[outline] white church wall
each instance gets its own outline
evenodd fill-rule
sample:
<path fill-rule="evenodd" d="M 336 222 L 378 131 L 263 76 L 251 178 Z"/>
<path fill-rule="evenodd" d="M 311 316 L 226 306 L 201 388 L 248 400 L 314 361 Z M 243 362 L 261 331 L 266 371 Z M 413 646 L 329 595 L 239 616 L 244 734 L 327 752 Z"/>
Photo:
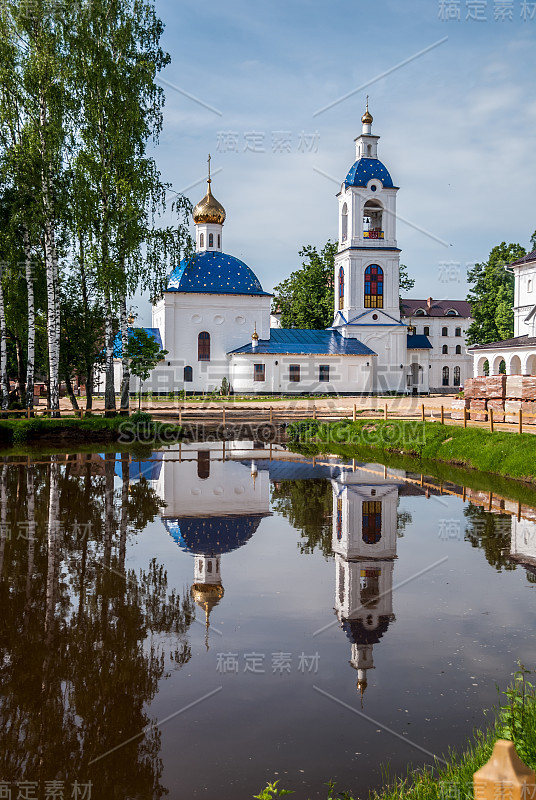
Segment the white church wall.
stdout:
<path fill-rule="evenodd" d="M 514 302 L 514 337 L 526 335 L 533 336 L 536 334 L 536 316 L 531 316 L 529 320 L 524 321 L 536 305 L 536 262 L 529 263 L 514 268 L 515 279 Z"/>

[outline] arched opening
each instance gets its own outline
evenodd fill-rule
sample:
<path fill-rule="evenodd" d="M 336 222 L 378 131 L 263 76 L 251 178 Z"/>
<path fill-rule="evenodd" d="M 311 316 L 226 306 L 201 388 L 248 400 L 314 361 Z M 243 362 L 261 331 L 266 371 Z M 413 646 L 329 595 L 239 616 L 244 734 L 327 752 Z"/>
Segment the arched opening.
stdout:
<path fill-rule="evenodd" d="M 212 248 L 213 246 L 214 237 L 213 233 L 210 233 L 208 239 L 208 244 L 209 248 Z"/>
<path fill-rule="evenodd" d="M 343 267 L 340 267 L 338 280 L 339 286 L 339 310 L 342 310 L 344 306 L 344 291 L 345 287 L 344 286 L 345 280 L 344 271 Z"/>
<path fill-rule="evenodd" d="M 200 247 L 203 248 L 204 246 L 204 233 L 200 233 Z"/>
<path fill-rule="evenodd" d="M 381 501 L 364 501 L 362 507 L 362 539 L 367 544 L 375 544 L 379 542 L 381 538 L 382 527 L 381 523 L 382 509 L 382 505 Z"/>
<path fill-rule="evenodd" d="M 205 331 L 199 333 L 198 338 L 198 361 L 210 361 L 210 334 Z"/>
<path fill-rule="evenodd" d="M 455 336 L 457 337 L 461 337 L 462 333 L 462 329 L 459 327 L 458 326 L 455 330 Z"/>
<path fill-rule="evenodd" d="M 489 369 L 489 365 L 486 358 L 485 357 L 481 357 L 480 359 L 479 357 L 476 367 L 477 375 L 480 376 L 484 376 L 488 373 L 485 372 L 486 364 L 488 367 L 488 371 Z"/>
<path fill-rule="evenodd" d="M 457 312 L 453 309 L 448 309 L 445 314 L 445 316 L 457 316 Z"/>
<path fill-rule="evenodd" d="M 210 474 L 210 451 L 206 450 L 207 451 L 198 451 L 197 468 L 197 472 L 198 478 L 205 480 L 209 478 Z"/>
<path fill-rule="evenodd" d="M 364 304 L 365 308 L 383 308 L 383 271 L 381 267 L 377 265 L 370 265 L 365 269 L 364 282 Z"/>
<path fill-rule="evenodd" d="M 414 313 L 415 316 L 425 316 L 426 314 L 426 312 L 422 309 L 418 308 L 420 309 L 416 309 Z"/>
<path fill-rule="evenodd" d="M 367 157 L 370 158 L 372 154 L 372 146 L 373 145 L 369 144 L 367 146 Z"/>
<path fill-rule="evenodd" d="M 184 369 L 184 382 L 192 382 L 193 380 L 193 370 L 191 366 L 185 366 Z"/>
<path fill-rule="evenodd" d="M 348 210 L 347 205 L 345 202 L 342 209 L 342 216 L 341 220 L 342 224 L 341 241 L 344 242 L 347 240 L 348 228 Z"/>
<path fill-rule="evenodd" d="M 453 377 L 453 382 L 455 387 L 459 387 L 461 384 L 461 370 L 459 366 L 455 366 L 454 368 Z"/>
<path fill-rule="evenodd" d="M 493 375 L 506 374 L 506 364 L 504 358 L 500 355 L 495 358 L 492 365 L 491 374 Z"/>
<path fill-rule="evenodd" d="M 442 336 L 448 336 L 448 328 L 446 327 L 442 327 Z"/>
<path fill-rule="evenodd" d="M 337 500 L 337 515 L 336 526 L 337 540 L 341 541 L 342 537 L 343 515 L 343 503 L 342 498 L 338 497 Z"/>
<path fill-rule="evenodd" d="M 509 365 L 508 374 L 513 375 L 521 375 L 521 360 L 518 355 L 514 355 L 511 359 Z"/>
<path fill-rule="evenodd" d="M 222 248 L 221 247 L 221 237 L 219 233 L 218 235 L 218 249 Z"/>
<path fill-rule="evenodd" d="M 527 359 L 526 374 L 532 376 L 536 376 L 536 355 L 532 353 Z"/>
<path fill-rule="evenodd" d="M 430 334 L 430 330 L 429 326 L 424 326 L 423 332 L 425 336 L 429 336 Z"/>
<path fill-rule="evenodd" d="M 456 354 L 459 355 L 462 353 L 462 350 L 460 345 L 457 345 L 456 348 Z"/>
<path fill-rule="evenodd" d="M 443 345 L 442 348 L 442 354 L 448 354 L 448 347 L 447 345 Z"/>
<path fill-rule="evenodd" d="M 442 371 L 442 386 L 447 387 L 448 387 L 450 382 L 449 367 L 445 366 Z"/>
<path fill-rule="evenodd" d="M 365 203 L 363 220 L 364 226 L 364 233 L 363 235 L 365 239 L 384 239 L 384 234 L 382 224 L 383 212 L 383 208 L 380 202 L 376 200 L 370 200 Z"/>

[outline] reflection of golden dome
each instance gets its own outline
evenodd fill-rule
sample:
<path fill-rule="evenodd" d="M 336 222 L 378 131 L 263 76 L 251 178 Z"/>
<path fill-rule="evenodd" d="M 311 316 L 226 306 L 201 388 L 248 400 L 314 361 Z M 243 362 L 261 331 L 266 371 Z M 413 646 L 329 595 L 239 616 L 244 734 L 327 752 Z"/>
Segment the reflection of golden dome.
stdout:
<path fill-rule="evenodd" d="M 208 615 L 212 609 L 219 603 L 224 594 L 224 590 L 221 584 L 205 584 L 197 583 L 192 585 L 192 591 L 194 600 L 199 607 L 203 608 Z"/>
<path fill-rule="evenodd" d="M 209 648 L 208 641 L 209 626 L 210 627 L 209 619 L 211 611 L 220 601 L 224 594 L 224 590 L 221 584 L 208 584 L 196 583 L 192 585 L 192 592 L 193 598 L 196 604 L 205 611 L 206 629 L 205 643 L 207 652 Z"/>
<path fill-rule="evenodd" d="M 360 693 L 361 699 L 361 705 L 363 708 L 363 696 L 368 684 L 366 677 L 363 679 L 358 679 L 357 684 L 357 688 Z"/>
<path fill-rule="evenodd" d="M 223 207 L 213 196 L 211 192 L 211 178 L 207 180 L 208 186 L 207 193 L 203 199 L 197 203 L 193 211 L 193 219 L 196 224 L 203 223 L 210 223 L 223 224 L 226 218 L 226 213 Z"/>

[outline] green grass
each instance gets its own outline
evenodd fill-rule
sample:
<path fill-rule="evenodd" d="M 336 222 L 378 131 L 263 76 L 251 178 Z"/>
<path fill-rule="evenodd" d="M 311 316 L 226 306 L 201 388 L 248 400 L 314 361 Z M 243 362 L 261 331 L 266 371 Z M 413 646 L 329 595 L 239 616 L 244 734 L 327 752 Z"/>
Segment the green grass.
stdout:
<path fill-rule="evenodd" d="M 369 800 L 453 800 L 472 800 L 473 774 L 488 761 L 497 738 L 512 740 L 518 754 L 528 767 L 536 770 L 536 695 L 534 687 L 527 679 L 529 672 L 521 664 L 512 684 L 501 696 L 501 702 L 487 731 L 476 730 L 472 738 L 461 751 L 450 750 L 442 759 L 446 764 L 437 761 L 433 768 L 413 770 L 410 766 L 405 777 L 390 781 L 385 770 L 385 788 L 371 792 Z M 256 797 L 267 800 L 290 792 L 278 786 L 277 782 L 269 785 Z M 354 800 L 354 796 L 346 791 L 337 791 L 335 785 L 328 781 L 327 800 Z M 526 796 L 531 798 L 532 786 Z"/>
<path fill-rule="evenodd" d="M 287 430 L 289 442 L 316 447 L 323 451 L 350 457 L 364 448 L 377 452 L 403 454 L 420 461 L 439 461 L 528 482 L 536 482 L 536 435 L 494 432 L 481 429 L 442 425 L 438 422 L 358 420 L 354 422 L 346 420 L 330 423 L 308 420 L 290 424 Z"/>
<path fill-rule="evenodd" d="M 28 442 L 43 440 L 60 440 L 66 443 L 119 441 L 127 445 L 142 441 L 159 440 L 160 444 L 170 443 L 179 439 L 182 434 L 182 428 L 177 425 L 153 421 L 149 414 L 137 413 L 127 418 L 119 415 L 109 418 L 85 415 L 83 419 L 63 416 L 57 419 L 42 416 L 29 419 L 14 419 L 0 420 L 0 445 L 18 445 Z"/>

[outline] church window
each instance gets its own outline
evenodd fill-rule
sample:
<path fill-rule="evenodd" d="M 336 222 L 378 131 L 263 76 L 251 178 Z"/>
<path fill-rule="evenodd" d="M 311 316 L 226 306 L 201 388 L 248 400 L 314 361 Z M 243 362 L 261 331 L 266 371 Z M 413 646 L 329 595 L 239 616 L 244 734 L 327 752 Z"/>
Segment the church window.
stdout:
<path fill-rule="evenodd" d="M 212 562 L 210 559 L 207 563 L 207 573 L 212 573 Z"/>
<path fill-rule="evenodd" d="M 341 237 L 342 242 L 345 242 L 347 238 L 348 228 L 348 210 L 345 202 L 342 209 L 342 239 Z"/>
<path fill-rule="evenodd" d="M 457 337 L 461 337 L 462 335 L 462 329 L 459 327 L 458 326 L 455 330 L 455 336 Z"/>
<path fill-rule="evenodd" d="M 416 309 L 414 313 L 416 317 L 417 316 L 425 316 L 425 312 L 424 310 L 419 308 L 420 309 Z"/>
<path fill-rule="evenodd" d="M 461 371 L 459 366 L 455 366 L 454 369 L 454 386 L 459 387 L 461 383 Z"/>
<path fill-rule="evenodd" d="M 362 539 L 367 544 L 375 544 L 379 542 L 381 538 L 381 528 L 382 506 L 381 501 L 364 501 L 362 507 Z"/>
<path fill-rule="evenodd" d="M 445 386 L 449 386 L 449 379 L 450 381 L 449 374 L 449 366 L 444 366 L 442 372 L 442 385 Z"/>
<path fill-rule="evenodd" d="M 527 290 L 528 292 L 532 292 L 533 288 L 533 284 L 532 279 L 529 278 L 527 282 Z"/>
<path fill-rule="evenodd" d="M 198 361 L 210 361 L 210 334 L 205 331 L 198 334 Z"/>
<path fill-rule="evenodd" d="M 448 329 L 447 327 L 443 327 L 442 330 L 442 336 L 448 336 Z"/>
<path fill-rule="evenodd" d="M 343 267 L 340 267 L 339 272 L 339 310 L 342 310 L 344 306 L 344 284 L 345 280 L 344 275 L 344 271 Z"/>
<path fill-rule="evenodd" d="M 381 267 L 377 265 L 369 265 L 365 271 L 364 292 L 364 302 L 365 308 L 383 308 L 383 271 Z"/>
<path fill-rule="evenodd" d="M 200 574 L 202 574 L 203 570 L 203 563 L 202 559 L 199 559 L 198 564 L 198 569 Z"/>
<path fill-rule="evenodd" d="M 445 316 L 455 316 L 457 315 L 455 310 L 454 309 L 450 309 L 446 311 Z"/>
<path fill-rule="evenodd" d="M 200 233 L 200 247 L 203 248 L 204 246 L 204 233 Z"/>
<path fill-rule="evenodd" d="M 213 243 L 214 238 L 212 233 L 210 233 L 209 236 L 208 244 L 210 248 L 214 246 Z"/>
<path fill-rule="evenodd" d="M 289 367 L 289 382 L 300 382 L 300 365 L 290 364 Z"/>
<path fill-rule="evenodd" d="M 191 366 L 185 366 L 184 369 L 184 382 L 192 382 L 193 380 L 193 370 Z"/>
<path fill-rule="evenodd" d="M 429 326 L 425 326 L 423 330 L 425 336 L 429 336 L 430 334 L 430 330 Z"/>
<path fill-rule="evenodd" d="M 210 450 L 198 450 L 197 466 L 197 470 L 198 478 L 204 480 L 209 478 L 210 474 Z"/>
<path fill-rule="evenodd" d="M 371 158 L 372 148 L 372 147 L 369 143 L 367 146 L 367 157 Z"/>
<path fill-rule="evenodd" d="M 341 541 L 342 535 L 343 513 L 343 501 L 341 497 L 337 498 L 337 519 L 336 524 L 337 540 Z"/>
<path fill-rule="evenodd" d="M 456 351 L 455 351 L 457 355 L 461 355 L 462 351 L 461 346 L 459 345 L 456 346 Z"/>
<path fill-rule="evenodd" d="M 442 354 L 448 354 L 448 347 L 447 345 L 443 345 L 442 348 Z"/>
<path fill-rule="evenodd" d="M 221 246 L 221 237 L 219 233 L 218 235 L 218 245 L 217 245 L 219 249 Z"/>
<path fill-rule="evenodd" d="M 254 381 L 259 382 L 265 381 L 265 364 L 254 364 Z"/>
<path fill-rule="evenodd" d="M 322 382 L 328 382 L 329 380 L 329 365 L 319 365 L 319 381 Z"/>

